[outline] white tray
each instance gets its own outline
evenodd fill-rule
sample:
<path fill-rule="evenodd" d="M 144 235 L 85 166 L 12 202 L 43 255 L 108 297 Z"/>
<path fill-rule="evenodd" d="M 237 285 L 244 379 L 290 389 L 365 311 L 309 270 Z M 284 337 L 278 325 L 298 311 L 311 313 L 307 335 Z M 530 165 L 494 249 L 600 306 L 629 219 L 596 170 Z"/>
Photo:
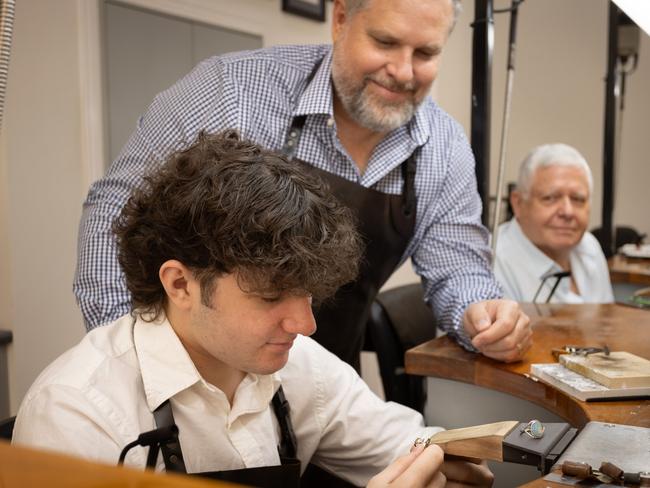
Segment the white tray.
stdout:
<path fill-rule="evenodd" d="M 632 258 L 650 258 L 650 244 L 643 244 L 639 246 L 635 244 L 624 244 L 619 250 L 620 254 Z"/>

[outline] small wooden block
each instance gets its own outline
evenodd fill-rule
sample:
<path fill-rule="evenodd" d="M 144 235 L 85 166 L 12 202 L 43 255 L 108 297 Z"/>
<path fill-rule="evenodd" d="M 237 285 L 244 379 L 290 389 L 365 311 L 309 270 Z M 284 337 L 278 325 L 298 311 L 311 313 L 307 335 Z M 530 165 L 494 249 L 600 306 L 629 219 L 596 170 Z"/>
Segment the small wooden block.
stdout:
<path fill-rule="evenodd" d="M 487 460 L 503 461 L 502 444 L 504 437 L 509 433 L 520 423 L 517 421 L 506 421 L 500 422 L 444 431 L 438 433 L 430 438 L 430 443 L 438 445 L 448 454 Z"/>
<path fill-rule="evenodd" d="M 621 351 L 608 354 L 600 353 L 583 356 L 563 353 L 560 357 L 560 362 L 567 368 L 610 388 L 631 388 L 650 387 L 650 361 L 630 353 Z"/>

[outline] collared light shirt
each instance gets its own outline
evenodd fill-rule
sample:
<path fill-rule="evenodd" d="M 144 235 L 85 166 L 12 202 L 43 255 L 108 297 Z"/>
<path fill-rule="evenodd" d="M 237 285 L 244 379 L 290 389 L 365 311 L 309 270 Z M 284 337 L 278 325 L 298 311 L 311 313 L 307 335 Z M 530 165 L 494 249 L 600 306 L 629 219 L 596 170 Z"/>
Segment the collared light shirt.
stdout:
<path fill-rule="evenodd" d="M 156 428 L 152 411 L 168 399 L 171 403 L 187 470 L 191 473 L 276 465 L 280 463 L 278 452 L 280 430 L 271 405 L 273 395 L 281 383 L 289 404 L 303 470 L 310 461 L 357 485 L 363 485 L 396 457 L 406 453 L 417 437 L 428 436 L 442 429 L 424 426 L 420 413 L 398 404 L 384 402 L 373 394 L 352 368 L 311 339 L 300 336 L 296 339 L 286 366 L 273 375 L 248 374 L 238 387 L 231 405 L 223 392 L 203 379 L 167 320 L 150 323 L 126 315 L 110 325 L 93 330 L 76 346 L 65 353 L 44 370 L 27 393 L 18 413 L 13 436 L 13 443 L 62 452 L 99 462 L 115 465 L 124 446 L 133 441 L 142 433 Z M 124 463 L 134 467 L 145 468 L 147 453 L 146 448 L 138 447 L 130 450 Z M 163 470 L 164 464 L 160 455 L 156 469 Z"/>
<path fill-rule="evenodd" d="M 562 271 L 561 267 L 544 253 L 527 238 L 517 221 L 513 218 L 499 227 L 495 260 L 495 275 L 502 286 L 506 297 L 521 302 L 532 302 L 545 274 Z M 551 299 L 551 303 L 607 303 L 613 301 L 613 293 L 606 259 L 598 242 L 592 234 L 585 232 L 581 240 L 570 253 L 571 273 L 579 293 L 572 292 L 569 277 L 561 280 Z M 548 278 L 540 291 L 536 301 L 545 302 L 557 278 Z"/>
<path fill-rule="evenodd" d="M 282 46 L 209 58 L 169 89 L 159 94 L 137 124 L 136 130 L 104 178 L 93 184 L 85 201 L 78 246 L 78 263 L 73 289 L 89 329 L 110 322 L 131 309 L 130 298 L 116 256 L 116 246 L 111 227 L 133 189 L 141 183 L 143 175 L 160 165 L 168 154 L 193 142 L 199 131 L 213 132 L 234 127 L 244 136 L 270 149 L 280 150 L 293 117 L 306 114 L 306 121 L 295 156 L 319 168 L 384 193 L 401 194 L 403 183 L 400 166 L 414 151 L 417 155 L 416 185 L 417 215 L 415 230 L 401 261 L 411 258 L 416 273 L 422 278 L 426 301 L 431 305 L 440 327 L 454 336 L 467 348 L 472 348 L 462 328 L 461 319 L 467 304 L 498 297 L 502 294 L 491 272 L 487 230 L 481 225 L 481 203 L 477 190 L 473 154 L 461 126 L 427 97 L 409 123 L 390 132 L 375 148 L 363 175 L 339 140 L 334 119 L 331 77 L 331 45 L 306 46 Z"/>

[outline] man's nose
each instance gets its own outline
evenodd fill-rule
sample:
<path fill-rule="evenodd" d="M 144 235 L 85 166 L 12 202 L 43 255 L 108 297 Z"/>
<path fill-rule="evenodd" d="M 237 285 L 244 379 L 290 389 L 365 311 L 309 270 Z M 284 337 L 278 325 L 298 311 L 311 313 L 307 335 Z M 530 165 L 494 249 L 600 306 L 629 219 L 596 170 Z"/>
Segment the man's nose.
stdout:
<path fill-rule="evenodd" d="M 283 311 L 282 326 L 285 331 L 294 334 L 300 334 L 306 336 L 312 335 L 316 330 L 316 323 L 313 315 L 311 303 L 311 297 L 307 296 L 294 296 L 287 299 Z"/>
<path fill-rule="evenodd" d="M 573 215 L 575 210 L 574 205 L 570 197 L 566 196 L 561 199 L 560 204 L 560 213 L 565 216 L 571 216 Z"/>
<path fill-rule="evenodd" d="M 412 53 L 406 50 L 399 50 L 394 53 L 391 60 L 387 66 L 387 70 L 388 74 L 401 84 L 412 82 L 414 77 Z"/>

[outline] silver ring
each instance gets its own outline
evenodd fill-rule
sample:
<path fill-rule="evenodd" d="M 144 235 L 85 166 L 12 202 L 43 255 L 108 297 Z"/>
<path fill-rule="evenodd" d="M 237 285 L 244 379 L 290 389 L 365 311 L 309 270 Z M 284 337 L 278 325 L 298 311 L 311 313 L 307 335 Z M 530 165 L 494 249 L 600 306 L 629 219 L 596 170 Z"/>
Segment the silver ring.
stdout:
<path fill-rule="evenodd" d="M 544 424 L 538 420 L 535 419 L 528 422 L 525 426 L 520 429 L 520 435 L 524 433 L 530 437 L 534 439 L 539 439 L 544 436 L 545 428 Z"/>
<path fill-rule="evenodd" d="M 431 441 L 431 437 L 430 437 L 426 439 L 418 437 L 419 438 L 416 438 L 413 444 L 413 446 L 414 448 L 420 446 L 418 445 L 424 444 L 424 446 L 425 448 L 429 446 Z"/>

